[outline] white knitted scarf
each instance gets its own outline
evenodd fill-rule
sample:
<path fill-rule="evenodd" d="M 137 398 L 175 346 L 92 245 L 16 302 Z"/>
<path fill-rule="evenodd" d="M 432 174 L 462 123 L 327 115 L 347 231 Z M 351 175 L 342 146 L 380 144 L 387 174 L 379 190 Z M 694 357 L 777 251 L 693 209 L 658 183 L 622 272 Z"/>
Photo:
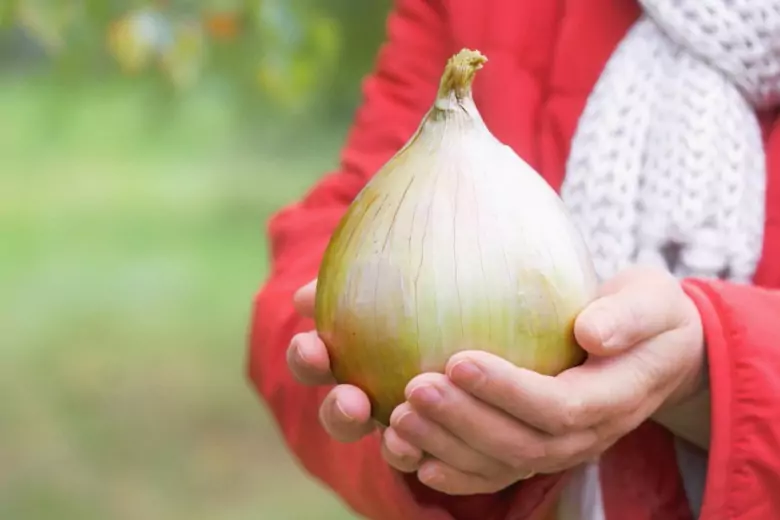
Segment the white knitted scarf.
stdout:
<path fill-rule="evenodd" d="M 664 267 L 679 277 L 722 278 L 745 283 L 751 280 L 761 254 L 764 226 L 766 171 L 762 137 L 755 110 L 777 105 L 780 98 L 780 0 L 639 0 L 644 12 L 613 53 L 587 102 L 574 137 L 561 194 L 591 250 L 599 277 L 605 280 L 631 264 L 648 264 Z M 578 472 L 564 494 L 559 518 L 604 519 L 597 461 Z M 707 460 L 691 454 L 681 468 L 692 509 L 698 515 Z"/>
<path fill-rule="evenodd" d="M 574 137 L 561 194 L 590 247 L 600 277 L 607 278 L 631 264 L 650 264 L 665 267 L 677 276 L 715 277 L 749 283 L 757 266 L 763 239 L 765 195 L 765 157 L 756 110 L 775 105 L 780 97 L 780 0 L 640 0 L 644 13 L 615 50 L 587 102 Z"/>

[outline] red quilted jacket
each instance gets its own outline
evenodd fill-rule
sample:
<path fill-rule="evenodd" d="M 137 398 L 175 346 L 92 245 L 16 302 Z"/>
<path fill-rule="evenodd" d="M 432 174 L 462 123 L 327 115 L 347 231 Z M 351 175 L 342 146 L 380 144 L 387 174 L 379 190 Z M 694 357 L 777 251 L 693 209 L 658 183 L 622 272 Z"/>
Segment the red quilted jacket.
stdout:
<path fill-rule="evenodd" d="M 412 476 L 405 476 L 389 468 L 381 459 L 377 436 L 348 446 L 331 440 L 319 425 L 317 409 L 327 390 L 307 388 L 294 382 L 285 365 L 285 351 L 292 334 L 313 328 L 313 323 L 296 316 L 291 300 L 296 289 L 316 276 L 322 253 L 340 217 L 368 178 L 408 140 L 433 100 L 445 59 L 462 47 L 477 48 L 490 58 L 474 85 L 475 100 L 491 132 L 534 166 L 556 190 L 561 184 L 570 141 L 585 101 L 613 49 L 640 13 L 635 0 L 398 0 L 389 20 L 389 40 L 380 52 L 375 72 L 364 83 L 364 101 L 345 146 L 339 170 L 323 178 L 304 199 L 281 210 L 271 219 L 269 230 L 272 252 L 272 272 L 256 298 L 250 350 L 250 378 L 278 421 L 289 448 L 308 471 L 335 491 L 358 514 L 376 520 L 476 520 L 533 519 L 543 517 L 566 476 L 539 476 L 492 495 L 452 497 L 425 488 Z M 712 439 L 701 519 L 708 520 L 768 520 L 780 518 L 780 227 L 780 133 L 776 113 L 762 114 L 769 172 L 764 250 L 753 287 L 698 280 L 683 281 L 703 317 L 708 347 L 713 404 Z M 607 520 L 679 520 L 692 518 L 681 483 L 670 433 L 650 421 L 620 441 L 605 456 L 600 469 Z"/>

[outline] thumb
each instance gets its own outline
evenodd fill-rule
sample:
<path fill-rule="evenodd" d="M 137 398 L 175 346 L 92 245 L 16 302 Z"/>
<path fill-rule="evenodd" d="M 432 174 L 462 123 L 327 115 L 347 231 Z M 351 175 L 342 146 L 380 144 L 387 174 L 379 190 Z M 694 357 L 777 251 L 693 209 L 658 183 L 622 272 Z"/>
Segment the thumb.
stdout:
<path fill-rule="evenodd" d="M 303 316 L 309 318 L 313 317 L 315 300 L 317 279 L 315 279 L 297 290 L 293 297 L 293 304 L 297 312 Z"/>
<path fill-rule="evenodd" d="M 591 354 L 599 356 L 616 355 L 646 340 L 683 325 L 686 315 L 683 311 L 684 293 L 678 282 L 670 276 L 658 273 L 638 272 L 636 276 L 629 280 L 623 279 L 620 284 L 605 284 L 606 293 L 586 307 L 576 319 L 574 327 L 575 338 L 580 345 Z"/>

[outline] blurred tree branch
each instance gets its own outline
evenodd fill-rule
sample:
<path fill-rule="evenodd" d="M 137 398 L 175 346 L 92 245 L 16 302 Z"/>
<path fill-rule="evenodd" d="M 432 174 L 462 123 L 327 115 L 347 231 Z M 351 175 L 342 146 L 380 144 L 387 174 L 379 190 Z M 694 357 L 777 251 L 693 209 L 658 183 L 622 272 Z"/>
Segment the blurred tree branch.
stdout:
<path fill-rule="evenodd" d="M 0 68 L 8 71 L 8 66 L 32 67 L 70 81 L 87 81 L 114 76 L 125 81 L 151 81 L 174 95 L 205 84 L 216 84 L 231 89 L 242 109 L 257 106 L 290 114 L 304 114 L 316 107 L 342 111 L 354 105 L 361 77 L 370 67 L 377 47 L 384 36 L 384 20 L 391 0 L 360 1 L 348 0 L 57 0 L 0 0 Z"/>

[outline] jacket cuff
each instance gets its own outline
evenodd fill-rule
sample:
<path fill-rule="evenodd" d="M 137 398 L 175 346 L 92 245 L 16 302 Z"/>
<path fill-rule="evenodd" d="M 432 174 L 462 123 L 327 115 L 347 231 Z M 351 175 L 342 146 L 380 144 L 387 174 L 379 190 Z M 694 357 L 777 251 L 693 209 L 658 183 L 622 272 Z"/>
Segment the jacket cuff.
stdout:
<path fill-rule="evenodd" d="M 682 285 L 683 289 L 696 306 L 701 317 L 706 348 L 709 385 L 711 396 L 711 435 L 704 503 L 702 518 L 707 518 L 703 513 L 713 509 L 723 511 L 723 509 L 714 503 L 725 500 L 730 462 L 730 455 L 733 442 L 732 435 L 734 380 L 731 367 L 733 363 L 727 343 L 725 330 L 718 309 L 712 301 L 705 285 L 697 280 L 683 280 Z"/>
<path fill-rule="evenodd" d="M 711 404 L 711 437 L 708 472 L 701 519 L 738 518 L 742 520 L 761 520 L 780 517 L 780 501 L 776 495 L 780 485 L 780 421 L 778 415 L 780 402 L 780 290 L 713 280 L 686 280 L 682 286 L 697 306 L 703 323 L 709 361 Z"/>

